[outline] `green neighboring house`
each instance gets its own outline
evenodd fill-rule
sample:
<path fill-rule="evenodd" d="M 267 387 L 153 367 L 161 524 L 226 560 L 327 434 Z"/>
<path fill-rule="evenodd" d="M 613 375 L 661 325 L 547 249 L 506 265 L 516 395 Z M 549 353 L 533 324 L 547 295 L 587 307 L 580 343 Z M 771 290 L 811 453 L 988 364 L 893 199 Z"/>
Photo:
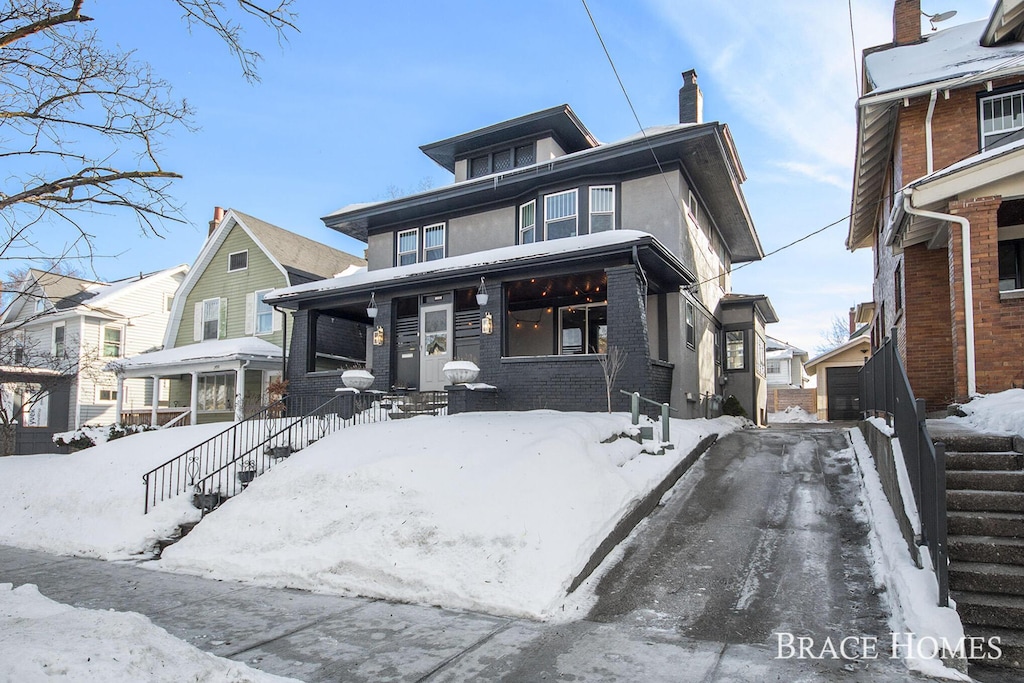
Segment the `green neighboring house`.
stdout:
<path fill-rule="evenodd" d="M 206 243 L 174 298 L 162 350 L 137 355 L 117 364 L 118 382 L 137 377 L 152 378 L 157 399 L 147 407 L 118 406 L 124 421 L 143 421 L 147 412 L 151 424 L 174 422 L 189 424 L 238 419 L 248 410 L 265 402 L 268 384 L 282 376 L 284 353 L 290 334 L 290 313 L 275 310 L 262 299 L 271 290 L 326 278 L 365 267 L 364 260 L 232 209 L 225 212 L 218 207 Z M 362 327 L 353 327 L 352 359 L 365 358 L 365 334 Z"/>

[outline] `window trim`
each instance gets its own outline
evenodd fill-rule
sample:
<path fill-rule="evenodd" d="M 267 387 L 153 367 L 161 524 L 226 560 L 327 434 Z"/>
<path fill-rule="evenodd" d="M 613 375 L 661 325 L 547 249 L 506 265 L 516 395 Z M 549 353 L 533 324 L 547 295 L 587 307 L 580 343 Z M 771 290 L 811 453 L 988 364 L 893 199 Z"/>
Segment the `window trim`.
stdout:
<path fill-rule="evenodd" d="M 117 389 L 106 386 L 97 385 L 96 388 L 95 399 L 95 403 L 100 404 L 111 404 L 116 403 L 117 397 Z M 109 392 L 110 398 L 103 398 L 102 394 L 104 391 Z"/>
<path fill-rule="evenodd" d="M 537 199 L 532 200 L 518 206 L 519 228 L 518 232 L 519 238 L 519 244 L 524 244 L 535 243 L 537 239 Z M 532 222 L 529 227 L 533 232 L 532 238 L 529 242 L 525 241 L 523 234 L 527 228 L 524 225 L 523 211 L 528 207 L 532 207 L 533 211 L 533 217 Z"/>
<path fill-rule="evenodd" d="M 274 333 L 274 309 L 269 304 L 265 304 L 269 310 L 269 318 L 270 322 L 267 330 L 261 331 L 259 327 L 261 296 L 273 291 L 271 288 L 253 291 L 253 318 L 252 322 L 253 336 L 266 336 Z"/>
<path fill-rule="evenodd" d="M 574 212 L 571 216 L 574 222 L 574 229 L 571 235 L 566 236 L 569 237 L 579 236 L 579 188 L 573 188 L 569 189 L 550 193 L 544 195 L 544 240 L 549 241 L 549 225 L 552 221 L 548 215 L 548 202 L 549 198 L 572 194 L 574 197 Z M 556 222 L 569 220 L 570 216 L 565 216 L 554 219 Z"/>
<path fill-rule="evenodd" d="M 396 266 L 411 265 L 420 262 L 419 244 L 420 246 L 419 231 L 418 227 L 399 231 L 396 236 Z M 405 235 L 413 235 L 415 239 L 415 244 L 413 250 L 405 251 L 401 251 L 402 237 Z M 402 256 L 412 254 L 414 260 L 410 263 L 402 263 Z"/>
<path fill-rule="evenodd" d="M 985 129 L 985 103 L 1015 96 L 1021 98 L 1022 109 L 1024 109 L 1024 90 L 1018 84 L 992 92 L 979 93 L 977 118 L 978 122 L 979 148 L 982 151 L 996 147 L 1010 140 L 992 145 L 986 145 L 986 137 L 992 137 L 999 141 L 1004 138 L 1019 134 L 1024 130 L 1024 115 L 1022 115 L 1022 125 L 986 134 Z"/>
<path fill-rule="evenodd" d="M 445 222 L 441 222 L 423 226 L 422 231 L 423 255 L 423 262 L 442 259 L 447 256 L 447 231 Z M 441 243 L 439 246 L 427 247 L 427 235 L 428 231 L 440 229 L 441 237 Z M 439 248 L 441 256 L 432 259 L 427 256 L 432 251 L 436 252 Z"/>
<path fill-rule="evenodd" d="M 216 340 L 220 338 L 221 300 L 220 296 L 202 300 L 202 329 L 200 341 Z M 206 337 L 206 324 L 213 321 L 215 319 L 207 319 L 206 315 L 207 311 L 207 303 L 216 301 L 217 305 L 217 315 L 216 319 L 217 325 L 217 334 L 213 337 Z"/>
<path fill-rule="evenodd" d="M 244 271 L 248 269 L 248 248 L 234 252 L 230 252 L 228 255 L 227 272 L 231 273 Z M 245 267 L 232 268 L 232 257 L 240 254 L 245 254 Z"/>
<path fill-rule="evenodd" d="M 616 220 L 616 205 L 617 201 L 616 194 L 616 186 L 612 184 L 610 185 L 596 185 L 588 187 L 588 229 L 591 234 L 594 234 L 593 223 L 594 215 L 603 216 L 608 215 L 611 219 L 611 226 L 607 231 L 613 231 L 617 229 Z M 611 190 L 611 211 L 594 211 L 594 190 Z"/>
<path fill-rule="evenodd" d="M 100 335 L 101 346 L 100 353 L 102 358 L 123 358 L 125 351 L 124 347 L 125 343 L 125 329 L 124 325 L 118 324 L 105 324 L 101 326 Z M 109 329 L 116 329 L 119 333 L 117 345 L 117 351 L 116 355 L 108 355 L 106 352 L 107 341 L 105 332 Z"/>

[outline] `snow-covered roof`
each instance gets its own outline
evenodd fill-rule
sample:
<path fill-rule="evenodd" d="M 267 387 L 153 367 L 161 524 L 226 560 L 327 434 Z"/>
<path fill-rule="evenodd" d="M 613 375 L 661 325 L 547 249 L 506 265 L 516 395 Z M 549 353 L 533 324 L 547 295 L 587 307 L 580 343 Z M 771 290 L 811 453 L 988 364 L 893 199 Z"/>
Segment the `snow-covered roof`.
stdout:
<path fill-rule="evenodd" d="M 141 354 L 114 363 L 117 370 L 127 372 L 135 369 L 206 361 L 252 359 L 281 359 L 283 350 L 276 345 L 256 337 L 241 337 L 232 339 L 214 340 Z"/>
<path fill-rule="evenodd" d="M 451 273 L 477 267 L 492 267 L 503 263 L 516 262 L 584 251 L 605 246 L 626 245 L 640 241 L 652 241 L 667 253 L 666 249 L 649 234 L 631 230 L 615 230 L 600 233 L 498 248 L 404 266 L 357 272 L 347 275 L 326 280 L 311 282 L 272 291 L 264 299 L 269 302 L 281 302 L 295 296 L 315 292 L 336 292 L 386 283 L 393 283 L 429 274 Z"/>

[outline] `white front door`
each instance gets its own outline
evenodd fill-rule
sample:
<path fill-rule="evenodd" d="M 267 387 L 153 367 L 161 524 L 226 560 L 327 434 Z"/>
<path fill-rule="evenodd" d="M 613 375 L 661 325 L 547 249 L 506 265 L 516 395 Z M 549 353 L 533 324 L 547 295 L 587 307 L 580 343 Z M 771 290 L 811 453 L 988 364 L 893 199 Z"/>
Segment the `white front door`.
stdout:
<path fill-rule="evenodd" d="M 452 359 L 453 334 L 452 327 L 452 303 L 422 306 L 420 313 L 421 342 L 420 391 L 442 391 L 447 383 L 443 373 L 443 366 Z"/>

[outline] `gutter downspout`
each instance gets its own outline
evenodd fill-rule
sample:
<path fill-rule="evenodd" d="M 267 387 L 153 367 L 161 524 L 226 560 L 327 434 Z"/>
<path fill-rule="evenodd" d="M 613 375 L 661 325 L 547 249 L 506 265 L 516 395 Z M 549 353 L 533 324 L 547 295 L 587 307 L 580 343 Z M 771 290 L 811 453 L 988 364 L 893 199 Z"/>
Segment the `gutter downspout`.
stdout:
<path fill-rule="evenodd" d="M 932 122 L 937 96 L 937 90 L 933 89 L 930 94 L 930 99 L 925 121 L 925 135 L 926 151 L 927 175 L 933 174 L 933 150 L 932 127 Z"/>
<path fill-rule="evenodd" d="M 965 332 L 968 396 L 973 396 L 977 393 L 976 384 L 975 339 L 973 304 L 973 280 L 971 268 L 970 221 L 965 217 L 924 210 L 913 207 L 909 193 L 904 193 L 904 209 L 908 214 L 950 222 L 958 223 L 961 227 L 962 253 L 964 277 L 965 321 Z"/>

